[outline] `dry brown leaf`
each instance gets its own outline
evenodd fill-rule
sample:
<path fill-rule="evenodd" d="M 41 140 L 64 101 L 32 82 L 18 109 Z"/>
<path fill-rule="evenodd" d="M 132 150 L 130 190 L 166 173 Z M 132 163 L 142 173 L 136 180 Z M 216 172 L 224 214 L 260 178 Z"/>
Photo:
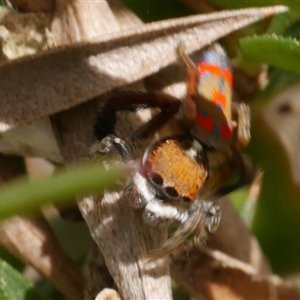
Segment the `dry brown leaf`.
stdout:
<path fill-rule="evenodd" d="M 38 14 L 30 13 L 22 14 L 10 11 L 0 17 L 0 28 L 1 60 L 10 60 L 27 55 L 32 55 L 45 49 L 49 46 L 50 42 L 47 33 L 47 28 L 51 22 L 51 16 L 46 14 Z"/>
<path fill-rule="evenodd" d="M 219 38 L 233 31 L 266 17 L 285 11 L 286 7 L 278 6 L 263 8 L 255 8 L 220 12 L 152 23 L 139 28 L 120 32 L 107 36 L 99 42 L 74 45 L 61 48 L 38 55 L 17 60 L 2 64 L 0 68 L 0 75 L 2 79 L 0 83 L 0 131 L 3 132 L 20 124 L 35 120 L 79 104 L 95 96 L 100 95 L 114 88 L 126 85 L 154 73 L 177 60 L 175 49 L 179 43 L 183 43 L 187 53 L 198 50 Z"/>

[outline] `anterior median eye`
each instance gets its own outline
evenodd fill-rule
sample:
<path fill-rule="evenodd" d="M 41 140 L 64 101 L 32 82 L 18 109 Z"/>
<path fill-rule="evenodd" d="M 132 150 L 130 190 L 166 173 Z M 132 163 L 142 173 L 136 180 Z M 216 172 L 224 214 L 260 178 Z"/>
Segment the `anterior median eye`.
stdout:
<path fill-rule="evenodd" d="M 165 187 L 164 189 L 165 195 L 169 197 L 170 198 L 176 198 L 178 197 L 178 193 L 176 189 L 172 187 Z"/>
<path fill-rule="evenodd" d="M 151 172 L 148 176 L 149 180 L 153 185 L 161 187 L 163 184 L 163 178 L 158 174 L 154 172 Z"/>

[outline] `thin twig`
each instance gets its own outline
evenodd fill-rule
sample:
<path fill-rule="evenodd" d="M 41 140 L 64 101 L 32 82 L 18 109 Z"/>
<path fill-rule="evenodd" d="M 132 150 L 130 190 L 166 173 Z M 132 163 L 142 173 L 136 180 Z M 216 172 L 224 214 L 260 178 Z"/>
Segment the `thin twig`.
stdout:
<path fill-rule="evenodd" d="M 180 255 L 174 258 L 171 270 L 173 275 L 176 280 L 180 280 L 180 285 L 196 298 L 215 299 L 279 299 L 299 299 L 300 295 L 300 289 L 280 279 L 279 277 L 270 275 L 268 276 L 259 274 L 256 269 L 252 266 L 218 251 L 207 248 L 199 247 L 194 245 L 189 247 Z M 179 279 L 183 277 L 186 279 L 185 281 Z"/>

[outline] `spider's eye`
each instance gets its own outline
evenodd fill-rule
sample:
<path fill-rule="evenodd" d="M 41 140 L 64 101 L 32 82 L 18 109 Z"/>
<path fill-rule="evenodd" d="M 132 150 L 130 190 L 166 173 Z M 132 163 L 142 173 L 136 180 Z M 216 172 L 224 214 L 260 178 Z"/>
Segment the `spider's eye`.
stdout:
<path fill-rule="evenodd" d="M 187 203 L 190 203 L 192 200 L 188 197 L 184 196 L 180 199 L 183 199 L 181 200 Z"/>
<path fill-rule="evenodd" d="M 151 172 L 148 176 L 149 180 L 153 185 L 161 187 L 163 184 L 163 178 L 158 174 L 154 172 Z"/>
<path fill-rule="evenodd" d="M 176 189 L 172 187 L 165 187 L 164 190 L 165 195 L 169 197 L 170 198 L 176 198 L 178 197 L 178 193 Z"/>

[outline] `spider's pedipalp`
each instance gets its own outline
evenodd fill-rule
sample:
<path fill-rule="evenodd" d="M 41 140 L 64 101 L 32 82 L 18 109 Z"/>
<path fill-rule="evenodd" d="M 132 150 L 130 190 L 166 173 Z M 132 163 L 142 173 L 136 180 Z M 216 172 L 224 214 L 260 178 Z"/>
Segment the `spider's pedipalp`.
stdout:
<path fill-rule="evenodd" d="M 187 215 L 183 218 L 181 223 L 178 227 L 175 232 L 165 243 L 161 248 L 154 252 L 150 259 L 152 260 L 157 258 L 168 254 L 180 246 L 187 238 L 193 234 L 197 235 L 198 234 L 201 236 L 203 244 L 209 233 L 215 231 L 219 225 L 221 218 L 221 210 L 215 203 L 210 201 L 206 201 L 198 199 L 194 201 L 194 202 L 191 206 L 187 211 Z"/>

